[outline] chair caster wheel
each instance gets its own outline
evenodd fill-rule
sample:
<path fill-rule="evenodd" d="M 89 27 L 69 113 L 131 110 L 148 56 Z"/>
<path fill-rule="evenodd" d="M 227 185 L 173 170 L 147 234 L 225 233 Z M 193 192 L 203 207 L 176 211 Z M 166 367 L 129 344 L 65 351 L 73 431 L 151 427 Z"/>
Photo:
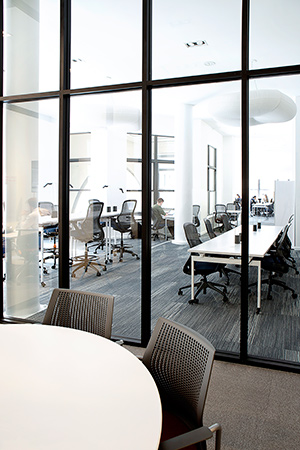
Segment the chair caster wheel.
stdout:
<path fill-rule="evenodd" d="M 56 269 L 56 266 L 54 265 L 50 267 L 53 269 Z"/>
<path fill-rule="evenodd" d="M 107 267 L 105 265 L 103 268 L 103 271 L 107 271 Z"/>
<path fill-rule="evenodd" d="M 140 260 L 140 257 L 138 256 L 137 255 L 136 260 Z"/>
<path fill-rule="evenodd" d="M 256 310 L 256 314 L 259 314 L 260 312 L 260 308 L 257 308 Z"/>
<path fill-rule="evenodd" d="M 191 301 L 190 299 L 188 303 L 191 304 L 198 303 L 198 300 L 196 299 L 191 299 Z"/>
<path fill-rule="evenodd" d="M 223 297 L 223 302 L 226 303 L 224 302 L 228 302 L 228 297 L 226 296 Z"/>
<path fill-rule="evenodd" d="M 41 286 L 44 287 L 46 286 L 46 283 L 45 282 L 41 282 Z"/>
<path fill-rule="evenodd" d="M 183 294 L 182 290 L 179 290 L 178 293 L 178 295 L 183 295 Z"/>
<path fill-rule="evenodd" d="M 272 300 L 272 296 L 270 295 L 268 295 L 267 298 L 268 300 Z"/>
<path fill-rule="evenodd" d="M 295 293 L 293 293 L 292 296 L 293 299 L 296 299 L 297 298 L 297 294 Z"/>
<path fill-rule="evenodd" d="M 74 278 L 76 278 L 76 274 L 71 273 L 73 274 L 70 275 Z"/>

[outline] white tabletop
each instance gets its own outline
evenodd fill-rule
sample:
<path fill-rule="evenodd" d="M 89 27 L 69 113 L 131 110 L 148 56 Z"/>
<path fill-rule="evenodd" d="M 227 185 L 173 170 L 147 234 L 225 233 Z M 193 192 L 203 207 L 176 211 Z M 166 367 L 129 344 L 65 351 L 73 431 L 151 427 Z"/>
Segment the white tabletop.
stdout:
<path fill-rule="evenodd" d="M 241 226 L 240 226 L 221 234 L 216 237 L 190 249 L 189 252 L 201 254 L 222 255 L 237 257 L 241 256 L 241 244 L 235 244 L 235 235 L 241 233 Z M 254 232 L 251 225 L 249 228 L 249 257 L 254 258 L 254 257 L 261 258 L 264 256 L 276 239 L 282 228 L 281 226 L 271 226 L 262 226 L 261 229 Z"/>
<path fill-rule="evenodd" d="M 1 399 L 0 416 L 0 449 L 5 450 L 83 449 L 124 450 L 154 450 L 158 448 L 161 430 L 161 407 L 159 395 L 155 384 L 149 372 L 141 362 L 127 350 L 107 339 L 85 332 L 53 326 L 25 324 L 27 325 L 0 325 L 0 343 L 3 362 L 0 373 L 0 395 Z"/>

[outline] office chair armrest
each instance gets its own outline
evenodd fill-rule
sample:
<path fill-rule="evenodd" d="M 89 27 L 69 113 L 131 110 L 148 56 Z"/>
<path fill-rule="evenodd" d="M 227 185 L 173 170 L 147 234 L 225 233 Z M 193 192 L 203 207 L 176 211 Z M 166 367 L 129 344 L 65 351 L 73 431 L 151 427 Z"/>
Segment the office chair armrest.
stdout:
<path fill-rule="evenodd" d="M 213 430 L 208 427 L 201 427 L 196 429 L 175 437 L 167 440 L 161 443 L 158 450 L 179 450 L 194 444 L 207 440 L 213 436 Z M 220 440 L 220 431 L 218 428 L 219 434 L 219 442 Z M 215 449 L 219 450 L 220 446 Z M 216 423 L 213 427 L 217 425 Z"/>

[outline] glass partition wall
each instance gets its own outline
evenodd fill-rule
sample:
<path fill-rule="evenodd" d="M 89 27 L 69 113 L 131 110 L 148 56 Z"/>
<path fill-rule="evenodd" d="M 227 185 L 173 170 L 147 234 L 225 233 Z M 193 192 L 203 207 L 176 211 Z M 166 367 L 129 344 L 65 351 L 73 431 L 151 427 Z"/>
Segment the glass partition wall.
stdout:
<path fill-rule="evenodd" d="M 188 325 L 209 339 L 223 358 L 300 369 L 297 345 L 299 283 L 295 269 L 290 269 L 281 277 L 294 292 L 272 285 L 272 299 L 268 299 L 268 284 L 262 283 L 260 309 L 257 302 L 257 267 L 248 264 L 250 234 L 259 221 L 263 227 L 283 226 L 293 217 L 289 231 L 292 261 L 298 262 L 300 206 L 296 193 L 298 188 L 299 146 L 299 53 L 298 2 L 290 0 L 288 9 L 282 0 L 181 1 L 157 0 L 112 1 L 52 0 L 4 1 L 3 6 L 3 119 L 2 123 L 3 161 L 2 218 L 3 228 L 3 319 L 41 321 L 53 288 L 59 287 L 113 294 L 115 298 L 113 337 L 145 346 L 158 317 L 163 316 Z M 216 205 L 224 205 L 232 226 L 242 226 L 241 258 L 234 264 L 225 264 L 209 276 L 210 281 L 226 286 L 227 302 L 220 293 L 210 289 L 198 295 L 198 304 L 191 304 L 190 276 L 186 267 L 189 246 L 183 225 L 193 222 L 199 241 L 211 240 L 204 218 L 208 220 L 217 236 L 226 231 L 215 215 Z M 153 210 L 158 201 L 167 214 L 158 225 Z M 123 208 L 129 229 L 118 228 L 118 218 Z M 255 195 L 258 203 L 253 210 L 249 200 Z M 269 277 L 263 261 L 262 279 Z M 281 202 L 286 207 L 281 215 Z"/>

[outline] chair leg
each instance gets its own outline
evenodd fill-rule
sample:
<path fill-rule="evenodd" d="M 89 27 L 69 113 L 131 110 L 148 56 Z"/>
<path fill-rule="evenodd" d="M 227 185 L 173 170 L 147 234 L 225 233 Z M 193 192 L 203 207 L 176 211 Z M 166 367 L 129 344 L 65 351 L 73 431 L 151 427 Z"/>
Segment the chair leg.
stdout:
<path fill-rule="evenodd" d="M 224 302 L 228 301 L 227 292 L 227 287 L 222 284 L 209 282 L 205 276 L 204 276 L 201 281 L 193 299 L 189 301 L 190 304 L 195 303 L 199 303 L 197 297 L 200 293 L 202 290 L 204 294 L 206 294 L 206 290 L 209 288 L 219 293 L 223 296 L 223 300 Z M 219 287 L 223 287 L 223 291 L 219 288 Z"/>
<path fill-rule="evenodd" d="M 114 247 L 113 251 L 119 253 L 120 253 L 119 258 L 119 262 L 122 262 L 124 253 L 128 253 L 136 257 L 137 261 L 138 260 L 140 259 L 138 255 L 132 251 L 128 249 L 128 246 L 124 245 L 123 237 L 123 233 L 121 233 L 121 237 L 120 244 L 115 246 Z"/>
<path fill-rule="evenodd" d="M 84 272 L 86 273 L 89 268 L 91 268 L 96 271 L 97 276 L 100 276 L 101 274 L 99 270 L 102 267 L 105 272 L 106 270 L 106 265 L 102 264 L 98 261 L 96 256 L 90 256 L 88 255 L 88 251 L 87 244 L 85 244 L 85 252 L 83 256 L 75 257 L 72 259 L 79 262 L 74 265 L 73 264 L 72 277 L 76 277 L 76 273 L 79 269 L 84 268 Z"/>

